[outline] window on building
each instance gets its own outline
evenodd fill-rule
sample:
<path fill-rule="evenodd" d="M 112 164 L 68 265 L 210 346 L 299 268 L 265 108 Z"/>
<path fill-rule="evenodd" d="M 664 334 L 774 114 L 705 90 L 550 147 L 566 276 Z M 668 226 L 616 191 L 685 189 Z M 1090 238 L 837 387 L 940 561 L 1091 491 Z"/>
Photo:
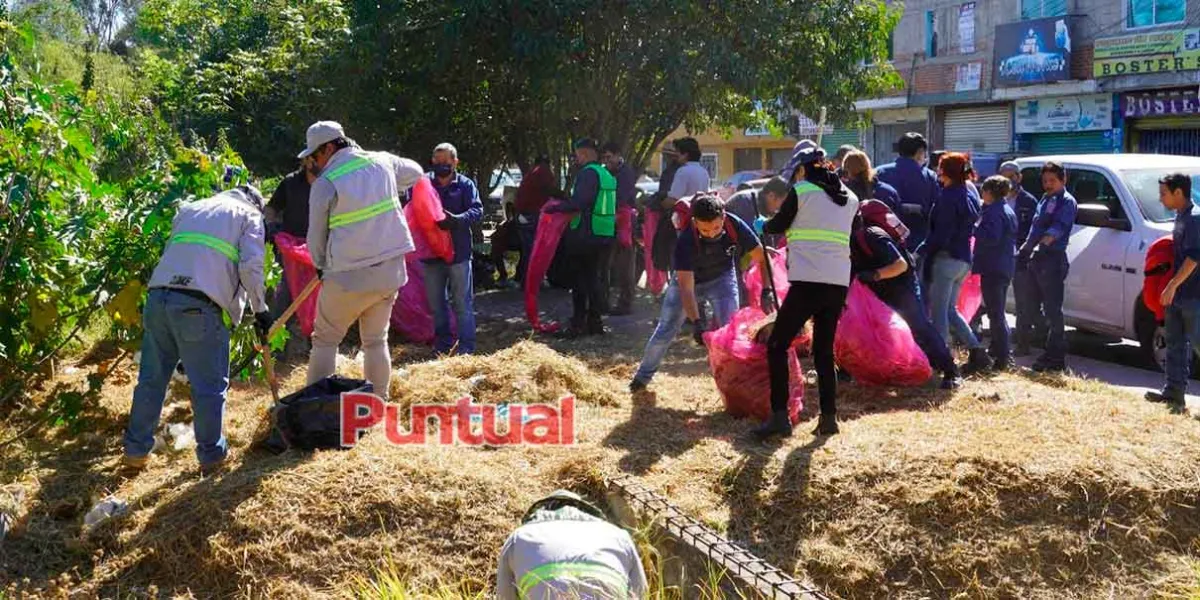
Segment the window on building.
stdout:
<path fill-rule="evenodd" d="M 708 171 L 710 181 L 717 181 L 718 173 L 718 155 L 714 153 L 706 153 L 701 156 L 700 164 Z"/>
<path fill-rule="evenodd" d="M 937 23 L 937 19 L 934 11 L 930 10 L 925 12 L 926 18 L 926 53 L 927 57 L 932 58 L 937 56 L 938 44 Z"/>
<path fill-rule="evenodd" d="M 777 149 L 769 149 L 768 154 L 769 168 L 774 171 L 778 172 L 786 166 L 792 155 L 792 148 L 779 148 Z"/>
<path fill-rule="evenodd" d="M 734 172 L 753 170 L 762 170 L 762 148 L 736 148 L 734 151 Z"/>
<path fill-rule="evenodd" d="M 1150 27 L 1167 24 L 1183 22 L 1186 18 L 1186 0 L 1126 0 L 1126 27 L 1131 28 Z"/>
<path fill-rule="evenodd" d="M 1021 0 L 1022 20 L 1034 19 L 1057 16 L 1062 16 L 1067 14 L 1067 0 Z"/>

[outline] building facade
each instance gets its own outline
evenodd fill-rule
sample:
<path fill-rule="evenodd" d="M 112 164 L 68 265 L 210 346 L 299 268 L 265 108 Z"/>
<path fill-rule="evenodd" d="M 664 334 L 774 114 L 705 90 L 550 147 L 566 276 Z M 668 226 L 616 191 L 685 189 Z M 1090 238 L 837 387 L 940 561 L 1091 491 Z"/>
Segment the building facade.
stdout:
<path fill-rule="evenodd" d="M 883 98 L 863 99 L 856 104 L 867 125 L 861 140 L 876 164 L 893 160 L 893 142 L 907 130 L 924 133 L 934 148 L 971 153 L 981 174 L 988 174 L 1004 159 L 1018 155 L 1071 153 L 1153 152 L 1200 155 L 1200 100 L 1196 99 L 1200 76 L 1200 0 L 1001 0 L 945 2 L 941 0 L 909 0 L 894 35 L 893 63 L 904 82 L 903 88 Z"/>

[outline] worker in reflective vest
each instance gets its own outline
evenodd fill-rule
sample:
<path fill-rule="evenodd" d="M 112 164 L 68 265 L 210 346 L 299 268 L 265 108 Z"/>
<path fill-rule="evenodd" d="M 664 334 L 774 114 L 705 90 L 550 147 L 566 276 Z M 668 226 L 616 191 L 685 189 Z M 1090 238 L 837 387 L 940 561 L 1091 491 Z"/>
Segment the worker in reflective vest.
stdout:
<path fill-rule="evenodd" d="M 647 582 L 636 547 L 626 531 L 606 520 L 603 512 L 574 493 L 559 490 L 533 504 L 527 512 L 520 527 L 512 533 L 502 548 L 498 566 L 496 592 L 499 600 L 549 600 L 563 598 L 592 598 L 610 600 L 642 599 L 647 595 Z"/>
<path fill-rule="evenodd" d="M 130 417 L 124 440 L 124 468 L 131 471 L 141 469 L 148 462 L 168 385 L 178 363 L 182 362 L 190 382 L 197 456 L 204 474 L 220 468 L 227 454 L 227 443 L 223 433 L 223 412 L 228 385 L 231 328 L 242 320 L 244 303 L 250 303 L 260 336 L 272 324 L 265 300 L 263 199 L 258 190 L 248 184 L 207 199 L 181 205 L 174 219 L 171 238 L 151 278 L 143 315 L 144 329 L 138 382 L 134 391 Z"/>
<path fill-rule="evenodd" d="M 577 175 L 570 199 L 560 204 L 547 207 L 544 212 L 571 212 L 576 214 L 566 233 L 570 264 L 576 279 L 572 285 L 573 313 L 569 335 L 595 335 L 605 333 L 602 318 L 604 295 L 602 269 L 609 264 L 609 256 L 615 236 L 617 187 L 616 178 L 599 163 L 599 147 L 594 139 L 582 139 L 575 144 L 575 159 L 581 169 Z"/>
<path fill-rule="evenodd" d="M 399 194 L 413 186 L 424 173 L 418 162 L 383 152 L 367 152 L 357 146 L 336 122 L 317 122 L 307 130 L 307 149 L 299 155 L 301 159 L 311 156 L 310 166 L 318 176 L 312 186 L 307 244 L 322 283 L 314 327 L 307 382 L 311 385 L 335 373 L 337 348 L 351 324 L 358 322 L 364 358 L 364 373 L 377 395 L 387 398 L 391 372 L 387 341 L 392 307 L 399 290 L 407 281 L 404 255 L 415 249 L 399 200 Z"/>
<path fill-rule="evenodd" d="M 813 358 L 817 370 L 821 413 L 815 435 L 837 434 L 836 407 L 837 383 L 833 351 L 836 328 L 846 297 L 851 275 L 849 239 L 859 200 L 842 183 L 829 164 L 824 162 L 824 151 L 809 140 L 800 142 L 783 175 L 790 178 L 793 187 L 779 212 L 764 225 L 764 233 L 786 233 L 788 244 L 788 268 L 791 287 L 778 314 L 775 326 L 768 341 L 768 359 L 770 374 L 772 415 L 766 423 L 754 432 L 761 438 L 790 435 L 792 430 L 787 411 L 789 391 L 788 354 L 793 340 L 810 318 L 814 320 L 813 335 Z"/>

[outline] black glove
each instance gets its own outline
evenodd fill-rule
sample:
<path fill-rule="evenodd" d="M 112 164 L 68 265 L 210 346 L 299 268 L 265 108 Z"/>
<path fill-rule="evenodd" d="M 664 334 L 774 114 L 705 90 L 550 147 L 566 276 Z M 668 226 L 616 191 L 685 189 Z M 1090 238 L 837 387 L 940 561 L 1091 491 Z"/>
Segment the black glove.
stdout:
<path fill-rule="evenodd" d="M 880 277 L 878 270 L 872 270 L 868 270 L 858 273 L 857 278 L 859 281 L 865 284 L 870 284 L 879 281 Z"/>
<path fill-rule="evenodd" d="M 1031 244 L 1026 244 L 1021 247 L 1018 254 L 1018 260 L 1024 262 L 1028 262 L 1032 256 L 1034 249 L 1035 245 Z"/>
<path fill-rule="evenodd" d="M 254 327 L 260 338 L 265 339 L 274 321 L 271 315 L 267 310 L 262 312 L 259 312 L 254 315 Z"/>
<path fill-rule="evenodd" d="M 321 269 L 316 269 L 316 274 L 318 279 L 323 281 L 323 270 Z"/>
<path fill-rule="evenodd" d="M 703 326 L 699 320 L 689 320 L 692 328 L 692 336 L 697 345 L 704 346 L 703 334 L 704 332 Z"/>
<path fill-rule="evenodd" d="M 437 222 L 437 226 L 442 230 L 450 230 L 454 228 L 457 220 L 456 218 L 448 214 L 445 219 Z"/>

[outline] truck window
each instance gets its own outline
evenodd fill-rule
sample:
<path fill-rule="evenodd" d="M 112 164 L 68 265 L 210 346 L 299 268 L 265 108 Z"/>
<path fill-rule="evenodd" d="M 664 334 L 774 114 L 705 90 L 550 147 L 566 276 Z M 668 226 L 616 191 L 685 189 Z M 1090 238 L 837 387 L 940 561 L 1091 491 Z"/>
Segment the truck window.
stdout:
<path fill-rule="evenodd" d="M 1128 218 L 1126 213 L 1115 190 L 1103 173 L 1085 169 L 1076 168 L 1068 170 L 1067 188 L 1079 204 L 1100 204 L 1109 207 L 1111 219 L 1124 220 Z"/>
<path fill-rule="evenodd" d="M 1021 170 L 1022 187 L 1040 201 L 1043 194 L 1043 190 L 1041 180 L 1041 167 L 1027 167 Z"/>

